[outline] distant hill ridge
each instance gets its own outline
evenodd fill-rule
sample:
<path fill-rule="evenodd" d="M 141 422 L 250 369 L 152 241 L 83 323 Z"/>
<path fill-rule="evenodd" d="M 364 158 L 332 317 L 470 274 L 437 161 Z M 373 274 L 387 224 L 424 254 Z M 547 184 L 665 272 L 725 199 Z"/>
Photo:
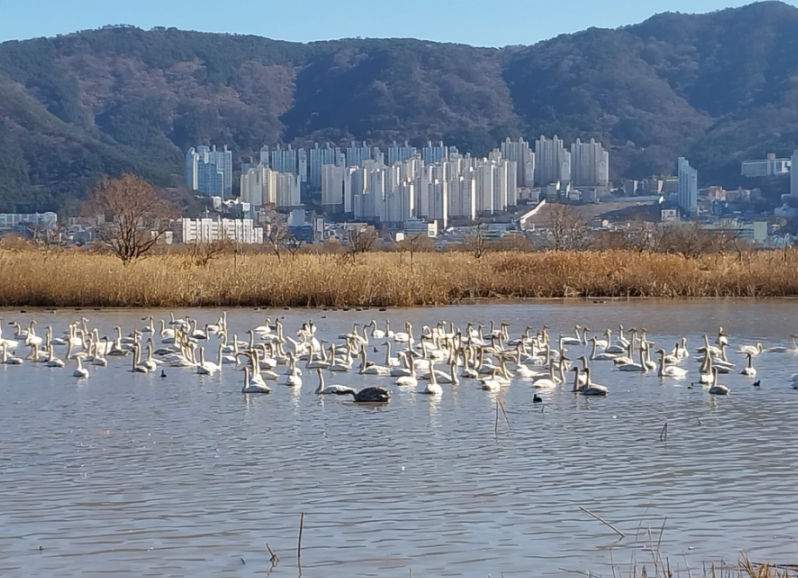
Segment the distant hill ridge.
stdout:
<path fill-rule="evenodd" d="M 200 33 L 161 28 L 145 31 L 130 27 L 111 27 L 61 36 L 0 43 L 0 211 L 49 210 L 72 206 L 100 174 L 133 171 L 162 184 L 180 182 L 184 150 L 198 143 L 228 144 L 241 155 L 257 151 L 265 142 L 364 139 L 377 143 L 444 139 L 462 149 L 481 155 L 507 136 L 559 135 L 569 141 L 594 137 L 610 147 L 613 177 L 639 177 L 671 172 L 677 156 L 687 155 L 705 181 L 732 181 L 742 158 L 763 157 L 769 150 L 785 156 L 798 146 L 798 9 L 780 2 L 762 2 L 703 15 L 659 14 L 642 23 L 615 30 L 591 29 L 523 47 L 492 49 L 405 39 L 356 39 L 298 44 L 250 36 Z"/>

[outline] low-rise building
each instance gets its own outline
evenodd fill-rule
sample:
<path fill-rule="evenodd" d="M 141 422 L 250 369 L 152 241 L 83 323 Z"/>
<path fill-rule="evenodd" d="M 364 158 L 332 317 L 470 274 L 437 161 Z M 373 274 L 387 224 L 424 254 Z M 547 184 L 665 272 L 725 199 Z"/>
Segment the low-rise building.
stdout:
<path fill-rule="evenodd" d="M 43 212 L 45 213 L 22 214 L 0 213 L 0 229 L 13 229 L 17 228 L 21 225 L 39 226 L 43 226 L 49 229 L 54 229 L 57 225 L 57 214 L 53 212 Z"/>
<path fill-rule="evenodd" d="M 231 219 L 219 218 L 215 219 L 209 218 L 189 219 L 183 218 L 182 223 L 183 244 L 207 243 L 228 240 L 243 244 L 263 244 L 264 237 L 263 228 L 255 227 L 253 219 Z"/>
<path fill-rule="evenodd" d="M 787 174 L 790 172 L 791 160 L 784 158 L 778 159 L 774 153 L 770 153 L 765 160 L 755 160 L 743 161 L 741 165 L 741 172 L 742 176 L 753 178 L 775 176 Z"/>

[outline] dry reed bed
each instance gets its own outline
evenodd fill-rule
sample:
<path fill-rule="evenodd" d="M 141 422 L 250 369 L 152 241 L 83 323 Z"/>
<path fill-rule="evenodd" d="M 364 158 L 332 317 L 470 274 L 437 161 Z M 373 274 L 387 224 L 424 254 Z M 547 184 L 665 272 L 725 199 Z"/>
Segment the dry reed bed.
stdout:
<path fill-rule="evenodd" d="M 66 251 L 47 254 L 31 250 L 16 251 L 0 250 L 0 306 L 163 307 L 190 306 L 412 306 L 450 304 L 479 298 L 500 299 L 568 297 L 770 297 L 798 295 L 798 251 L 753 253 L 741 255 L 708 255 L 692 260 L 680 256 L 619 251 L 568 253 L 490 253 L 477 260 L 469 253 L 416 253 L 412 269 L 407 254 L 375 253 L 360 256 L 353 265 L 345 256 L 311 255 L 283 256 L 282 261 L 271 255 L 222 256 L 205 267 L 194 265 L 188 255 L 156 255 L 125 268 L 113 256 L 74 251 Z"/>

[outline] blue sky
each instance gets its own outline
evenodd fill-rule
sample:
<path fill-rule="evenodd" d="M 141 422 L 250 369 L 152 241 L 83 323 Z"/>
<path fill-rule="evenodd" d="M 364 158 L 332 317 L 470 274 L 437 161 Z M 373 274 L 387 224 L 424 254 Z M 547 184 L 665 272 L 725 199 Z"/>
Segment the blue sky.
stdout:
<path fill-rule="evenodd" d="M 251 34 L 293 41 L 308 41 L 360 36 L 367 37 L 411 37 L 484 46 L 502 46 L 512 44 L 528 44 L 564 33 L 573 32 L 593 26 L 612 28 L 641 21 L 658 12 L 707 12 L 750 2 L 734 0 L 544 0 L 237 0 L 233 2 L 198 0 L 0 0 L 0 41 L 55 35 L 111 24 L 131 24 L 147 29 L 158 26 L 205 31 Z"/>

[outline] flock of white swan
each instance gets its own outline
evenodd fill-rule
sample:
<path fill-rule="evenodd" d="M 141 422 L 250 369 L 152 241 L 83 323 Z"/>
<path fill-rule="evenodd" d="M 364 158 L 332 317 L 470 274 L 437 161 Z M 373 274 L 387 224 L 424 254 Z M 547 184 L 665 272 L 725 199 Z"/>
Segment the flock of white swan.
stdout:
<path fill-rule="evenodd" d="M 356 402 L 383 403 L 390 401 L 390 390 L 382 384 L 360 389 L 325 382 L 325 374 L 333 375 L 354 371 L 373 378 L 375 382 L 414 390 L 421 395 L 443 396 L 443 385 L 454 387 L 469 381 L 488 391 L 500 391 L 515 381 L 539 390 L 571 385 L 573 393 L 588 396 L 608 396 L 610 388 L 592 381 L 590 363 L 611 363 L 618 372 L 656 373 L 661 380 L 687 380 L 690 373 L 686 367 L 690 354 L 684 337 L 670 349 L 655 348 L 645 329 L 619 329 L 614 339 L 612 329 L 590 336 L 590 328 L 576 326 L 573 335 L 550 336 L 547 325 L 536 331 L 528 326 L 520 336 L 511 339 L 507 322 L 487 328 L 469 323 L 462 329 L 444 321 L 415 333 L 410 322 L 405 323 L 403 331 L 392 331 L 387 320 L 382 330 L 374 320 L 362 327 L 356 322 L 351 330 L 330 341 L 319 338 L 314 321 L 304 322 L 293 337 L 286 334 L 280 321 L 265 323 L 247 330 L 245 342 L 229 332 L 226 311 L 213 323 L 200 326 L 197 320 L 187 317 L 179 319 L 171 312 L 168 319 L 145 318 L 146 325 L 127 334 L 117 325 L 114 337 L 105 336 L 84 317 L 72 323 L 57 337 L 49 324 L 41 336 L 37 334 L 37 320 L 31 320 L 25 328 L 15 321 L 8 322 L 14 333 L 5 338 L 0 317 L 0 358 L 4 366 L 39 365 L 56 370 L 74 365 L 73 377 L 86 380 L 91 374 L 86 366 L 107 367 L 109 357 L 129 357 L 131 373 L 158 373 L 165 378 L 165 367 L 181 368 L 203 375 L 214 375 L 226 365 L 243 373 L 243 394 L 271 394 L 271 384 L 300 389 L 303 383 L 303 371 L 316 374 L 318 380 L 317 395 L 351 395 Z M 739 371 L 728 357 L 729 339 L 721 327 L 711 343 L 707 334 L 692 356 L 698 363 L 698 380 L 689 386 L 703 386 L 711 395 L 729 395 L 730 389 L 721 383 L 719 375 L 738 372 L 750 378 L 755 378 L 754 359 L 762 353 L 798 353 L 797 335 L 790 336 L 790 347 L 763 348 L 761 344 L 741 346 L 737 351 L 748 361 Z M 369 350 L 377 354 L 384 348 L 381 365 L 368 360 Z M 579 363 L 572 366 L 568 351 L 578 349 L 587 355 L 572 358 Z M 792 377 L 792 386 L 798 390 L 798 373 Z M 215 362 L 208 359 L 208 352 L 216 352 Z M 534 393 L 533 402 L 543 401 Z"/>

